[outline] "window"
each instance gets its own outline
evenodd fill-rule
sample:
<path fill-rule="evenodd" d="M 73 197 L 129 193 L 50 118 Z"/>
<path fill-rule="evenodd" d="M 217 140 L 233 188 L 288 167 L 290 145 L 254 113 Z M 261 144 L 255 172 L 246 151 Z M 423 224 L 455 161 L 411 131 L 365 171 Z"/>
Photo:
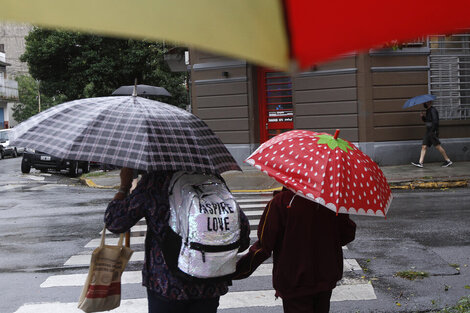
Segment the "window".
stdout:
<path fill-rule="evenodd" d="M 470 33 L 447 36 L 443 35 L 430 36 L 428 42 L 430 50 L 429 61 L 429 87 L 430 93 L 438 97 L 434 102 L 434 106 L 439 110 L 440 119 L 449 120 L 470 119 Z"/>

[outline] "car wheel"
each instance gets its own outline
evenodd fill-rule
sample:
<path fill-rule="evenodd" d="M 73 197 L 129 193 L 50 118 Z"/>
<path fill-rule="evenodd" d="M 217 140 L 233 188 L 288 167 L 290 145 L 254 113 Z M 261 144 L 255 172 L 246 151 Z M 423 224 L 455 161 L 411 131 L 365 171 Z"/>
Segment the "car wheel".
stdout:
<path fill-rule="evenodd" d="M 0 150 L 0 159 L 3 159 L 4 157 L 4 151 L 2 150 Z"/>
<path fill-rule="evenodd" d="M 70 177 L 74 177 L 78 176 L 78 162 L 74 161 L 71 161 L 70 166 L 68 172 L 68 173 Z"/>
<path fill-rule="evenodd" d="M 82 162 L 82 167 L 81 167 L 83 175 L 84 174 L 89 173 L 90 171 L 90 162 L 85 162 L 83 164 Z"/>
<path fill-rule="evenodd" d="M 31 165 L 23 159 L 21 165 L 21 169 L 22 173 L 26 174 L 30 173 L 31 167 Z"/>

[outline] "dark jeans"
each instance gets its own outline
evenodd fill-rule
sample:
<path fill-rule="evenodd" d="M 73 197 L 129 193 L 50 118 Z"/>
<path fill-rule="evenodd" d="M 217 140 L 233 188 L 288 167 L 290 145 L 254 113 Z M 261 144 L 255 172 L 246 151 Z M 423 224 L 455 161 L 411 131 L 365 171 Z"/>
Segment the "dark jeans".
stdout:
<path fill-rule="evenodd" d="M 332 292 L 330 289 L 330 291 L 320 292 L 313 295 L 297 298 L 286 300 L 283 299 L 283 303 L 284 313 L 328 313 L 330 306 L 330 300 Z"/>
<path fill-rule="evenodd" d="M 219 297 L 206 299 L 187 300 L 181 301 L 173 301 L 163 298 L 154 292 L 147 289 L 148 301 L 149 313 L 216 313 L 219 305 Z"/>

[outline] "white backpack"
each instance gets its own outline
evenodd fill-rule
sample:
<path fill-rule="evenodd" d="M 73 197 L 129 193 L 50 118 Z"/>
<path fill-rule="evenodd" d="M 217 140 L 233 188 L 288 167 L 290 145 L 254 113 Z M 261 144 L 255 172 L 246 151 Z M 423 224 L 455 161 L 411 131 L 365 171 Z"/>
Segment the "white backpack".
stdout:
<path fill-rule="evenodd" d="M 166 238 L 162 246 L 164 257 L 168 267 L 180 276 L 192 280 L 196 279 L 228 280 L 236 269 L 237 253 L 240 246 L 240 209 L 233 196 L 222 179 L 213 175 L 197 174 L 192 174 L 184 172 L 177 172 L 172 177 L 169 188 L 170 216 L 169 225 Z"/>

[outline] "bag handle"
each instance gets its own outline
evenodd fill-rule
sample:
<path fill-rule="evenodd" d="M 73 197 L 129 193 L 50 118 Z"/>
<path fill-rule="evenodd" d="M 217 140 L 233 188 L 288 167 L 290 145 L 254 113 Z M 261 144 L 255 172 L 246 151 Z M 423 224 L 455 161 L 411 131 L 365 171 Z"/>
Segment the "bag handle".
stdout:
<path fill-rule="evenodd" d="M 119 238 L 117 246 L 122 247 L 123 245 L 124 238 L 126 237 L 126 242 L 125 246 L 128 247 L 130 246 L 130 234 L 129 231 L 125 233 L 121 233 Z M 101 239 L 100 247 L 102 247 L 106 244 L 105 243 L 106 226 L 104 226 L 102 234 Z M 129 236 L 126 235 L 128 235 L 129 233 Z"/>

